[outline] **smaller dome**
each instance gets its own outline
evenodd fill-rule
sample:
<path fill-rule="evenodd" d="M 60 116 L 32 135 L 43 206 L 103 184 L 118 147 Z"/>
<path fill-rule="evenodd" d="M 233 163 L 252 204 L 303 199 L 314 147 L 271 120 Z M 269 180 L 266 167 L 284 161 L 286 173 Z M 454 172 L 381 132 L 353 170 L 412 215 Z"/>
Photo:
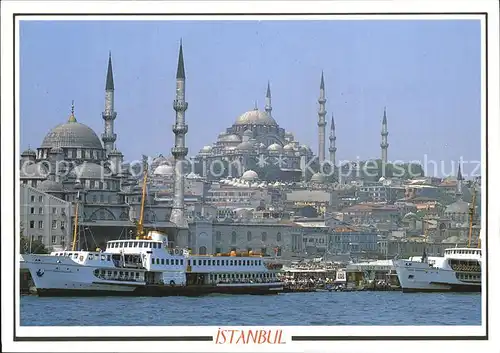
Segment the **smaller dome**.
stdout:
<path fill-rule="evenodd" d="M 32 156 L 36 157 L 36 152 L 30 148 L 28 148 L 28 149 L 23 152 L 22 152 L 21 156 L 24 157 Z"/>
<path fill-rule="evenodd" d="M 249 137 L 253 137 L 253 132 L 249 129 L 248 129 L 244 131 L 243 136 Z"/>
<path fill-rule="evenodd" d="M 226 146 L 226 151 L 235 151 L 236 150 L 236 146 L 228 146 L 227 148 Z"/>
<path fill-rule="evenodd" d="M 286 151 L 287 151 L 291 152 L 294 151 L 294 147 L 293 144 L 290 143 L 286 145 L 282 148 Z"/>
<path fill-rule="evenodd" d="M 382 175 L 382 177 L 380 177 L 379 182 L 382 182 L 386 180 L 386 177 L 385 179 Z"/>
<path fill-rule="evenodd" d="M 281 151 L 283 150 L 282 146 L 276 143 L 274 143 L 270 145 L 267 149 L 269 151 Z"/>
<path fill-rule="evenodd" d="M 161 164 L 154 170 L 153 174 L 159 176 L 169 176 L 174 174 L 175 172 L 174 167 L 167 164 Z"/>
<path fill-rule="evenodd" d="M 266 145 L 265 144 L 261 142 L 258 146 L 260 149 L 266 149 Z"/>
<path fill-rule="evenodd" d="M 289 138 L 293 138 L 294 136 L 292 132 L 288 131 L 285 132 L 285 137 Z"/>
<path fill-rule="evenodd" d="M 220 138 L 219 137 L 219 141 L 224 142 L 241 142 L 241 138 L 239 135 L 233 134 L 228 134 L 230 135 L 226 135 Z"/>
<path fill-rule="evenodd" d="M 200 151 L 202 153 L 211 153 L 212 151 L 212 146 L 206 145 L 208 146 L 204 146 Z"/>
<path fill-rule="evenodd" d="M 415 213 L 411 212 L 407 213 L 403 218 L 405 220 L 416 218 L 417 218 L 417 215 Z"/>
<path fill-rule="evenodd" d="M 459 213 L 464 214 L 469 212 L 469 204 L 466 202 L 462 200 L 459 200 L 447 206 L 445 210 L 445 214 L 448 213 Z"/>
<path fill-rule="evenodd" d="M 63 186 L 61 183 L 51 180 L 44 180 L 44 181 L 40 183 L 37 187 L 37 189 L 41 191 L 50 193 L 51 192 L 63 192 L 64 190 Z"/>
<path fill-rule="evenodd" d="M 253 181 L 258 179 L 258 175 L 255 171 L 251 170 L 248 170 L 244 172 L 241 178 L 246 181 Z"/>
<path fill-rule="evenodd" d="M 248 141 L 247 141 L 239 144 L 236 148 L 236 149 L 241 150 L 246 150 L 244 151 L 253 150 L 254 147 L 252 143 Z"/>
<path fill-rule="evenodd" d="M 311 182 L 316 183 L 324 183 L 326 180 L 326 176 L 324 174 L 320 173 L 315 173 L 311 178 Z"/>
<path fill-rule="evenodd" d="M 228 133 L 223 131 L 224 132 L 221 132 L 218 136 L 218 138 L 224 137 L 224 136 L 228 135 Z"/>

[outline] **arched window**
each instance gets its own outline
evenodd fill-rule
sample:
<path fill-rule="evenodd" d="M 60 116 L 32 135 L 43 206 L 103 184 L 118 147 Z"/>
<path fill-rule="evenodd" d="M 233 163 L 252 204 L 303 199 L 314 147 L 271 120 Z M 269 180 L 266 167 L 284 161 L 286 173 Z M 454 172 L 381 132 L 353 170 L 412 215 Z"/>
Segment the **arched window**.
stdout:
<path fill-rule="evenodd" d="M 236 233 L 237 232 L 233 231 L 231 237 L 231 243 L 234 244 L 236 243 Z"/>
<path fill-rule="evenodd" d="M 267 239 L 267 232 L 262 232 L 262 241 L 266 241 Z"/>
<path fill-rule="evenodd" d="M 207 253 L 207 248 L 205 246 L 201 246 L 200 248 L 199 246 L 199 255 L 206 255 Z"/>
<path fill-rule="evenodd" d="M 282 239 L 281 233 L 279 231 L 276 236 L 277 241 L 281 241 Z"/>
<path fill-rule="evenodd" d="M 252 239 L 252 233 L 249 231 L 247 231 L 247 241 L 251 241 Z"/>

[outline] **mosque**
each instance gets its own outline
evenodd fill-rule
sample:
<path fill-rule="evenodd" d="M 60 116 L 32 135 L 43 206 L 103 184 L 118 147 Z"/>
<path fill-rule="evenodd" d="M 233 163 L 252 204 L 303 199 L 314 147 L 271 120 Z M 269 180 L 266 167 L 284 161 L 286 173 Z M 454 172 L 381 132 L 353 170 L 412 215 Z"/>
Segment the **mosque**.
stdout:
<path fill-rule="evenodd" d="M 324 183 L 328 178 L 318 170 L 320 165 L 335 165 L 335 125 L 332 117 L 330 132 L 329 159 L 325 157 L 326 104 L 324 78 L 322 73 L 320 82 L 318 120 L 318 156 L 316 157 L 309 146 L 300 144 L 291 132 L 286 132 L 273 117 L 270 84 L 267 85 L 266 103 L 264 111 L 255 108 L 239 116 L 233 125 L 219 135 L 216 142 L 202 148 L 194 158 L 196 171 L 184 175 L 174 172 L 173 163 L 184 159 L 188 152 L 185 143 L 185 136 L 188 130 L 184 115 L 188 106 L 184 96 L 185 84 L 184 62 L 181 43 L 176 78 L 176 97 L 173 103 L 176 121 L 172 129 L 177 144 L 172 148 L 172 157 L 157 156 L 147 170 L 151 173 L 152 185 L 170 185 L 172 196 L 168 199 L 157 199 L 153 193 L 148 193 L 146 202 L 149 206 L 145 214 L 145 227 L 153 227 L 167 233 L 170 241 L 184 247 L 189 236 L 179 230 L 187 227 L 184 215 L 184 190 L 204 182 L 203 180 L 226 179 L 231 176 L 251 180 L 256 184 L 262 185 L 272 181 L 310 181 L 314 183 Z M 111 238 L 115 239 L 133 232 L 139 213 L 142 195 L 141 186 L 141 176 L 133 175 L 130 165 L 124 163 L 124 157 L 116 145 L 115 121 L 117 116 L 114 105 L 114 84 L 111 53 L 108 62 L 104 94 L 103 131 L 100 135 L 78 120 L 73 105 L 68 119 L 49 131 L 36 151 L 30 148 L 21 154 L 20 175 L 23 191 L 43 193 L 68 204 L 78 202 L 82 206 L 78 212 L 79 225 L 91 233 L 95 245 L 102 246 L 104 241 Z M 41 225 L 49 223 L 48 212 L 37 214 L 29 204 L 22 210 L 30 219 L 38 217 Z M 382 158 L 387 159 L 387 136 L 386 119 L 384 113 L 383 128 Z M 63 246 L 71 241 L 71 229 L 66 228 L 60 242 Z M 214 176 L 212 165 L 217 161 L 224 163 L 219 174 Z M 30 229 L 31 234 L 43 232 L 37 237 L 46 237 L 47 229 Z"/>

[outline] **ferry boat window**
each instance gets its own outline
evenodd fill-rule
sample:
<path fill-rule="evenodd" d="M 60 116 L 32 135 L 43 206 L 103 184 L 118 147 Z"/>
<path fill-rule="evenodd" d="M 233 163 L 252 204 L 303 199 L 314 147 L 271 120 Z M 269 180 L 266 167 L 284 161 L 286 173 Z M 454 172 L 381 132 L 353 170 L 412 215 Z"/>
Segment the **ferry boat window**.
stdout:
<path fill-rule="evenodd" d="M 101 255 L 101 260 L 104 261 L 106 260 L 106 256 L 105 255 Z"/>
<path fill-rule="evenodd" d="M 135 274 L 136 279 L 137 278 L 139 277 L 139 273 L 137 271 Z"/>
<path fill-rule="evenodd" d="M 191 264 L 191 260 L 188 259 L 187 261 L 187 265 L 190 266 Z"/>
<path fill-rule="evenodd" d="M 193 259 L 193 266 L 196 266 L 197 265 L 196 260 L 197 259 Z"/>
<path fill-rule="evenodd" d="M 216 260 L 216 265 L 219 266 L 220 264 L 220 260 Z"/>
<path fill-rule="evenodd" d="M 242 261 L 240 260 L 238 260 L 238 265 L 241 266 L 242 265 Z"/>
<path fill-rule="evenodd" d="M 161 264 L 164 265 L 165 265 L 165 259 L 162 258 L 161 260 Z"/>
<path fill-rule="evenodd" d="M 116 276 L 117 275 L 117 271 L 113 271 L 113 275 Z"/>
<path fill-rule="evenodd" d="M 138 242 L 134 242 L 133 245 L 133 247 L 138 247 Z"/>
<path fill-rule="evenodd" d="M 205 260 L 203 260 L 203 266 L 206 266 L 207 265 L 207 261 Z"/>
<path fill-rule="evenodd" d="M 124 247 L 124 243 L 123 242 L 119 242 L 119 246 L 120 248 Z"/>
<path fill-rule="evenodd" d="M 141 242 L 139 242 L 139 247 L 142 248 L 143 247 L 143 243 Z"/>
<path fill-rule="evenodd" d="M 111 256 L 109 255 L 107 255 L 107 261 L 111 261 Z"/>
<path fill-rule="evenodd" d="M 125 271 L 125 275 L 127 278 L 129 274 L 128 271 Z"/>
<path fill-rule="evenodd" d="M 111 276 L 112 272 L 111 271 L 107 271 L 107 275 L 110 276 Z"/>
<path fill-rule="evenodd" d="M 156 243 L 152 243 L 152 248 L 156 248 Z"/>
<path fill-rule="evenodd" d="M 180 259 L 180 265 L 183 265 L 183 259 Z"/>
<path fill-rule="evenodd" d="M 233 266 L 233 260 L 230 260 L 229 264 L 230 262 L 230 266 Z"/>
<path fill-rule="evenodd" d="M 76 252 L 73 256 L 74 259 L 77 259 L 78 255 Z"/>
<path fill-rule="evenodd" d="M 93 255 L 91 254 L 88 255 L 88 260 L 93 260 Z"/>
<path fill-rule="evenodd" d="M 175 261 L 175 265 L 179 265 L 179 261 L 177 258 Z"/>
<path fill-rule="evenodd" d="M 121 276 L 123 276 L 123 271 L 120 271 L 119 274 Z"/>

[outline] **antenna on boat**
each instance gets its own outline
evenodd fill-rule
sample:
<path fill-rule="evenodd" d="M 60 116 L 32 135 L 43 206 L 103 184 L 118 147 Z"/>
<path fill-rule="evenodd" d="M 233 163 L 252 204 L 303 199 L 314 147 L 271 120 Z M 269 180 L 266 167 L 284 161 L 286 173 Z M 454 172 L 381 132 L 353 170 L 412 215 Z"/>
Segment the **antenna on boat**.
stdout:
<path fill-rule="evenodd" d="M 147 156 L 143 155 L 143 175 L 142 196 L 141 201 L 140 216 L 139 221 L 137 225 L 137 234 L 136 239 L 142 239 L 145 237 L 143 223 L 144 225 L 144 209 L 146 194 L 148 171 L 148 169 Z"/>

